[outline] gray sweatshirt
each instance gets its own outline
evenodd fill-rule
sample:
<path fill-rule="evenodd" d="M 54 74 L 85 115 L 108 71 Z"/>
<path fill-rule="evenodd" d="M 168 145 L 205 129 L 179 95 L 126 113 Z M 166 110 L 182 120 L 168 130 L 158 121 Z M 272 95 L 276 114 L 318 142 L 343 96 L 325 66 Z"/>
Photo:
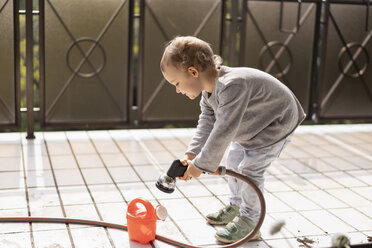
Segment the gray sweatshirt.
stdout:
<path fill-rule="evenodd" d="M 236 68 L 221 66 L 212 94 L 205 91 L 202 92 L 202 97 L 200 102 L 201 112 L 196 131 L 190 143 L 186 153 L 191 153 L 197 155 L 192 162 L 198 169 L 208 172 L 215 172 L 217 169 L 225 151 L 232 141 L 238 143 L 246 149 L 253 150 L 269 146 L 285 138 L 294 131 L 299 124 L 305 119 L 305 114 L 298 100 L 288 88 L 278 80 L 272 76 L 259 70 L 244 67 Z"/>

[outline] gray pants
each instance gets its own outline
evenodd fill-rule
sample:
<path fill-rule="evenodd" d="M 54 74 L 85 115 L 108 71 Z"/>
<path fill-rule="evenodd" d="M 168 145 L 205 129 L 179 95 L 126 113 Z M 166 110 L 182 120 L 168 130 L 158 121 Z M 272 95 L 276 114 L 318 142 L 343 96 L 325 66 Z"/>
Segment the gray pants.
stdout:
<path fill-rule="evenodd" d="M 244 149 L 242 146 L 235 142 L 231 144 L 227 159 L 227 168 L 236 172 L 243 174 L 253 181 L 263 193 L 264 185 L 264 174 L 269 165 L 276 159 L 277 159 L 284 148 L 290 141 L 292 134 L 285 139 L 271 146 L 251 151 Z M 240 215 L 244 216 L 256 222 L 258 221 L 260 213 L 260 204 L 257 195 L 251 186 L 239 180 L 232 177 L 228 177 L 228 183 L 230 190 L 230 202 L 240 207 Z"/>

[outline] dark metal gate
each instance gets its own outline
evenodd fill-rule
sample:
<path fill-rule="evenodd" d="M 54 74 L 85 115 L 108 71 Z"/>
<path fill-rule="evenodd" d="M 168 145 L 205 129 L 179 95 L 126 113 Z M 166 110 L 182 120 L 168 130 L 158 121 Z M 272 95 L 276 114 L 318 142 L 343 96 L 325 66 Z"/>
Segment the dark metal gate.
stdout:
<path fill-rule="evenodd" d="M 19 75 L 19 28 L 18 21 L 19 23 L 18 8 L 18 1 L 8 0 L 1 0 L 0 3 L 0 128 L 14 128 L 20 126 L 20 98 Z"/>
<path fill-rule="evenodd" d="M 40 0 L 40 66 L 41 124 L 45 126 L 111 126 L 128 122 L 130 101 L 129 94 L 129 64 L 131 57 L 131 0 L 115 0 L 111 1 L 87 0 L 72 1 Z"/>
<path fill-rule="evenodd" d="M 186 1 L 182 0 L 141 0 L 141 21 L 139 66 L 138 99 L 138 122 L 145 122 L 173 123 L 182 122 L 195 122 L 197 116 L 200 111 L 198 98 L 192 102 L 188 99 L 176 94 L 175 88 L 169 85 L 162 76 L 159 65 L 165 43 L 178 35 L 191 35 L 196 36 L 210 43 L 215 53 L 220 53 L 223 2 L 222 0 L 190 0 Z"/>
<path fill-rule="evenodd" d="M 319 83 L 319 119 L 358 119 L 363 120 L 372 119 L 372 69 L 370 65 L 370 61 L 372 53 L 372 18 L 369 18 L 369 2 L 362 0 L 357 0 L 353 1 L 331 1 L 327 8 L 327 34 L 324 41 L 326 46 L 323 61 L 322 77 Z"/>
<path fill-rule="evenodd" d="M 287 85 L 298 98 L 308 115 L 314 122 L 334 120 L 372 120 L 372 70 L 370 64 L 372 48 L 372 20 L 370 13 L 371 0 L 187 0 L 83 0 L 77 1 L 39 0 L 39 10 L 32 11 L 33 1 L 25 1 L 26 11 L 19 9 L 19 0 L 0 0 L 0 129 L 7 130 L 21 127 L 20 94 L 20 43 L 19 14 L 26 14 L 26 55 L 26 60 L 27 109 L 27 129 L 29 138 L 33 138 L 34 112 L 39 108 L 33 108 L 34 97 L 33 58 L 34 45 L 32 15 L 39 15 L 39 49 L 40 79 L 40 100 L 40 122 L 43 127 L 107 127 L 124 126 L 138 121 L 143 126 L 147 123 L 152 125 L 196 122 L 200 111 L 198 100 L 192 101 L 176 93 L 174 87 L 168 84 L 162 76 L 159 65 L 165 43 L 178 35 L 194 35 L 212 44 L 214 52 L 223 56 L 228 66 L 248 66 L 267 71 Z M 138 45 L 134 40 L 139 30 Z"/>
<path fill-rule="evenodd" d="M 306 113 L 310 113 L 310 95 L 313 71 L 315 67 L 316 53 L 318 38 L 317 28 L 319 25 L 320 1 L 305 2 L 281 1 L 251 1 L 249 0 L 245 2 L 243 16 L 244 25 L 242 37 L 242 55 L 240 59 L 240 64 L 246 66 L 260 69 L 269 73 L 276 77 L 293 91 L 301 103 Z"/>

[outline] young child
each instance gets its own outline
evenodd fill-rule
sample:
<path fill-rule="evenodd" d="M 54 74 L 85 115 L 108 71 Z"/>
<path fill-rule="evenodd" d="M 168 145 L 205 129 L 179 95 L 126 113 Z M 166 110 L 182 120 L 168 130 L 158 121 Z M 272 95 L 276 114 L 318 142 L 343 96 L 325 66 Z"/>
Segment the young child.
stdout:
<path fill-rule="evenodd" d="M 185 36 L 176 38 L 169 42 L 165 49 L 160 66 L 162 72 L 166 80 L 176 87 L 176 92 L 187 96 L 192 100 L 202 94 L 200 103 L 201 111 L 196 131 L 182 161 L 188 168 L 182 179 L 187 181 L 200 176 L 202 172 L 214 173 L 217 169 L 226 149 L 230 146 L 226 167 L 250 178 L 263 192 L 264 180 L 264 173 L 269 165 L 279 156 L 283 148 L 288 144 L 295 129 L 305 119 L 305 114 L 299 102 L 290 90 L 273 76 L 259 70 L 250 68 L 233 68 L 221 65 L 222 59 L 214 54 L 209 44 L 195 37 Z M 215 236 L 217 240 L 226 243 L 233 243 L 242 238 L 254 228 L 259 218 L 260 211 L 258 197 L 250 186 L 228 176 L 228 183 L 230 190 L 230 203 L 218 212 L 207 215 L 207 221 L 211 224 L 227 224 L 225 228 L 218 231 Z M 262 234 L 258 232 L 253 239 L 259 239 Z"/>

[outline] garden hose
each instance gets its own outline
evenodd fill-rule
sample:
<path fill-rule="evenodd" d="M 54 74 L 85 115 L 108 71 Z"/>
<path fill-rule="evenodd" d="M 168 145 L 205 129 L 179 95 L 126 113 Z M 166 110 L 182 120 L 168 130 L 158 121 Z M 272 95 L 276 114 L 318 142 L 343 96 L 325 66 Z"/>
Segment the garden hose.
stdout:
<path fill-rule="evenodd" d="M 87 225 L 110 228 L 128 231 L 127 225 L 122 225 L 98 221 L 78 219 L 62 218 L 38 217 L 1 217 L 0 222 L 8 222 L 37 223 L 57 223 L 72 224 Z M 224 248 L 237 247 L 250 240 L 259 230 L 263 222 L 265 215 L 265 203 L 263 195 L 260 189 L 247 177 L 243 175 L 220 166 L 216 173 L 221 175 L 226 173 L 228 175 L 234 177 L 243 181 L 251 186 L 257 194 L 260 202 L 261 211 L 259 220 L 255 228 L 242 239 L 234 243 L 226 245 L 221 245 L 217 247 Z M 156 235 L 155 239 L 177 247 L 194 248 L 199 248 L 202 246 L 195 246 L 188 244 L 182 243 L 160 235 Z"/>

